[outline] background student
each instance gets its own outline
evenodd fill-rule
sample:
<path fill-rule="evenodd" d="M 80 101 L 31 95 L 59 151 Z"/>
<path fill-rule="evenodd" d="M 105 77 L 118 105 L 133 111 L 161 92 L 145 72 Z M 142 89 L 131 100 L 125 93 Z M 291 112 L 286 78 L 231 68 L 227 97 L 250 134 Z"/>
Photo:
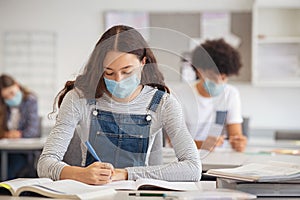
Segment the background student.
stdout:
<path fill-rule="evenodd" d="M 163 77 L 158 68 L 156 60 L 151 50 L 139 32 L 130 27 L 120 25 L 111 28 L 105 32 L 97 43 L 84 70 L 83 74 L 79 75 L 76 80 L 67 82 L 64 89 L 58 95 L 58 104 L 59 110 L 54 128 L 52 129 L 38 163 L 38 173 L 40 177 L 49 177 L 55 180 L 62 179 L 74 179 L 90 184 L 102 184 L 116 180 L 134 180 L 140 178 L 150 178 L 174 181 L 199 181 L 201 174 L 201 162 L 194 142 L 185 124 L 180 106 L 174 97 L 169 94 L 169 90 L 165 85 Z M 72 166 L 62 161 L 75 130 L 84 143 L 88 140 L 102 162 L 98 162 L 87 150 L 83 143 L 76 148 L 82 148 L 82 166 Z M 166 165 L 162 165 L 152 156 L 157 157 L 156 153 L 161 155 L 162 143 L 162 128 L 167 133 L 174 147 L 178 161 Z"/>
<path fill-rule="evenodd" d="M 39 132 L 39 121 L 37 99 L 32 93 L 23 87 L 9 75 L 3 74 L 0 77 L 0 93 L 1 91 L 0 100 L 0 138 L 25 138 L 38 137 L 40 133 Z M 14 178 L 20 176 L 21 170 L 26 168 L 27 163 L 27 154 L 9 154 L 8 159 L 9 163 L 8 164 L 8 179 Z"/>
<path fill-rule="evenodd" d="M 224 132 L 228 135 L 230 144 L 235 151 L 244 151 L 247 141 L 247 137 L 243 136 L 241 123 L 243 122 L 241 111 L 241 105 L 239 93 L 237 89 L 234 86 L 227 83 L 229 76 L 237 75 L 241 66 L 240 56 L 239 52 L 222 39 L 218 39 L 216 40 L 209 40 L 194 49 L 192 56 L 192 64 L 196 73 L 198 80 L 192 87 L 193 94 L 197 104 L 196 108 L 188 105 L 183 105 L 186 123 L 196 143 L 198 148 L 210 150 L 214 149 L 214 147 L 222 144 L 224 139 Z"/>

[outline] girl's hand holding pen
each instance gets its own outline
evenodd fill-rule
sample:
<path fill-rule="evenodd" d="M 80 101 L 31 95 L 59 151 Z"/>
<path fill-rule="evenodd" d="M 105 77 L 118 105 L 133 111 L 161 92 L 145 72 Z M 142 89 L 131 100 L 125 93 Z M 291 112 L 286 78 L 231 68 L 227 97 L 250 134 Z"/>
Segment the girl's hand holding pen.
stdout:
<path fill-rule="evenodd" d="M 85 174 L 83 175 L 84 181 L 85 182 L 89 184 L 98 185 L 109 183 L 113 181 L 126 180 L 128 179 L 128 174 L 126 169 L 114 169 L 113 165 L 109 163 L 97 162 L 95 162 L 85 168 Z"/>
<path fill-rule="evenodd" d="M 96 183 L 91 183 L 94 184 L 103 184 L 108 183 L 112 181 L 123 180 L 127 180 L 128 176 L 127 170 L 123 169 L 114 169 L 114 167 L 109 163 L 102 163 L 99 157 L 93 147 L 88 140 L 87 142 L 86 140 L 85 144 L 88 150 L 92 155 L 98 162 L 95 162 L 87 167 L 87 170 L 91 172 L 91 176 L 92 180 L 91 181 Z M 101 172 L 98 171 L 99 167 L 101 170 Z M 95 177 L 92 176 L 95 175 Z M 97 176 L 101 175 L 100 176 L 100 177 Z M 94 164 L 97 163 L 99 164 Z"/>
<path fill-rule="evenodd" d="M 60 176 L 60 180 L 67 179 L 71 179 L 79 181 L 87 184 L 96 185 L 100 185 L 108 183 L 112 181 L 112 176 L 113 176 L 115 172 L 113 171 L 115 170 L 112 164 L 108 163 L 100 162 L 95 162 L 86 167 L 72 166 L 65 166 L 62 170 Z"/>
<path fill-rule="evenodd" d="M 112 177 L 114 173 L 114 168 L 112 164 L 108 163 L 99 162 L 95 162 L 90 165 L 84 168 L 84 174 L 82 174 L 81 178 L 85 180 L 82 181 L 89 184 L 98 185 L 105 184 L 110 182 L 112 181 Z"/>

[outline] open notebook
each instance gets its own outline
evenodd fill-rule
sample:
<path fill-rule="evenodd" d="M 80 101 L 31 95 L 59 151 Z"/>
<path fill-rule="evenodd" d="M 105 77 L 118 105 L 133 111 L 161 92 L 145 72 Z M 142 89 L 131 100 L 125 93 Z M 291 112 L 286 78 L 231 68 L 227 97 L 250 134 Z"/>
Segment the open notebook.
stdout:
<path fill-rule="evenodd" d="M 195 183 L 196 182 L 172 182 L 160 180 L 152 179 L 139 179 L 135 181 L 129 180 L 112 182 L 103 186 L 113 188 L 117 190 L 163 190 L 184 191 L 188 191 L 199 190 L 199 189 Z"/>
<path fill-rule="evenodd" d="M 0 183 L 0 194 L 16 196 L 42 196 L 54 198 L 77 199 L 98 199 L 101 197 L 108 195 L 114 195 L 116 192 L 116 190 L 161 190 L 184 191 L 191 191 L 198 190 L 197 185 L 193 182 L 170 182 L 161 180 L 149 179 L 139 179 L 135 181 L 130 180 L 122 181 L 116 181 L 108 184 L 102 185 L 91 185 L 85 184 L 81 182 L 73 180 L 64 180 L 54 181 L 50 179 L 46 178 L 20 178 L 12 180 L 6 181 Z"/>
<path fill-rule="evenodd" d="M 112 188 L 99 186 L 95 186 L 86 184 L 73 180 L 65 180 L 53 181 L 47 178 L 20 178 L 6 181 L 0 183 L 0 195 L 25 196 L 41 196 L 54 198 L 69 199 L 99 199 L 102 197 L 106 197 L 109 195 L 115 195 L 116 191 Z"/>

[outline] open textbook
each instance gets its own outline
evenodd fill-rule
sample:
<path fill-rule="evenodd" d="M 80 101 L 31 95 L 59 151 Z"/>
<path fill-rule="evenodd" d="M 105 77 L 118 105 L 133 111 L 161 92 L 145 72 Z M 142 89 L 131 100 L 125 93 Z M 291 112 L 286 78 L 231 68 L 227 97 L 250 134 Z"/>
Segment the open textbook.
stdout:
<path fill-rule="evenodd" d="M 97 186 L 85 184 L 81 182 L 73 180 L 64 180 L 54 181 L 50 179 L 46 178 L 20 178 L 6 181 L 0 183 L 0 195 L 25 196 L 42 196 L 54 198 L 73 199 L 101 199 L 102 196 L 104 198 L 110 195 L 114 195 L 117 193 L 114 189 L 107 187 Z"/>
<path fill-rule="evenodd" d="M 91 185 L 85 184 L 81 182 L 73 180 L 62 180 L 54 181 L 50 179 L 46 178 L 19 178 L 14 180 L 5 181 L 0 183 L 0 194 L 16 196 L 42 196 L 54 198 L 77 199 L 99 199 L 108 195 L 112 195 L 116 194 L 116 190 L 145 190 L 149 189 L 164 190 L 183 191 L 187 191 L 200 190 L 194 182 L 170 182 L 161 180 L 149 179 L 139 179 L 135 181 L 131 180 L 121 181 L 117 181 L 113 182 L 103 185 Z"/>
<path fill-rule="evenodd" d="M 254 163 L 246 164 L 242 166 L 234 168 L 220 169 L 212 169 L 208 170 L 206 174 L 212 176 L 231 179 L 243 181 L 258 182 L 272 182 L 293 181 L 300 180 L 300 165 L 298 164 L 283 162 L 279 162 L 272 161 L 264 163 Z"/>
<path fill-rule="evenodd" d="M 117 190 L 165 190 L 184 191 L 188 191 L 199 190 L 196 183 L 194 182 L 172 182 L 160 180 L 152 179 L 139 179 L 135 181 L 131 180 L 119 181 L 117 181 L 104 185 L 104 187 L 108 187 L 113 188 Z"/>

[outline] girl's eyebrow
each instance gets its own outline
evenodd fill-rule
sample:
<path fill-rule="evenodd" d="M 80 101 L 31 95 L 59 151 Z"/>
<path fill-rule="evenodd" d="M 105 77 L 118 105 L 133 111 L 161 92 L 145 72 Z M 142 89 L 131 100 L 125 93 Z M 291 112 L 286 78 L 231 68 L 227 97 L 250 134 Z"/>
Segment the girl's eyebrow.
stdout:
<path fill-rule="evenodd" d="M 133 67 L 133 65 L 128 65 L 126 66 L 125 66 L 121 68 L 120 69 L 120 70 L 127 69 L 131 67 Z M 108 67 L 104 67 L 105 70 L 114 70 L 112 68 Z"/>

